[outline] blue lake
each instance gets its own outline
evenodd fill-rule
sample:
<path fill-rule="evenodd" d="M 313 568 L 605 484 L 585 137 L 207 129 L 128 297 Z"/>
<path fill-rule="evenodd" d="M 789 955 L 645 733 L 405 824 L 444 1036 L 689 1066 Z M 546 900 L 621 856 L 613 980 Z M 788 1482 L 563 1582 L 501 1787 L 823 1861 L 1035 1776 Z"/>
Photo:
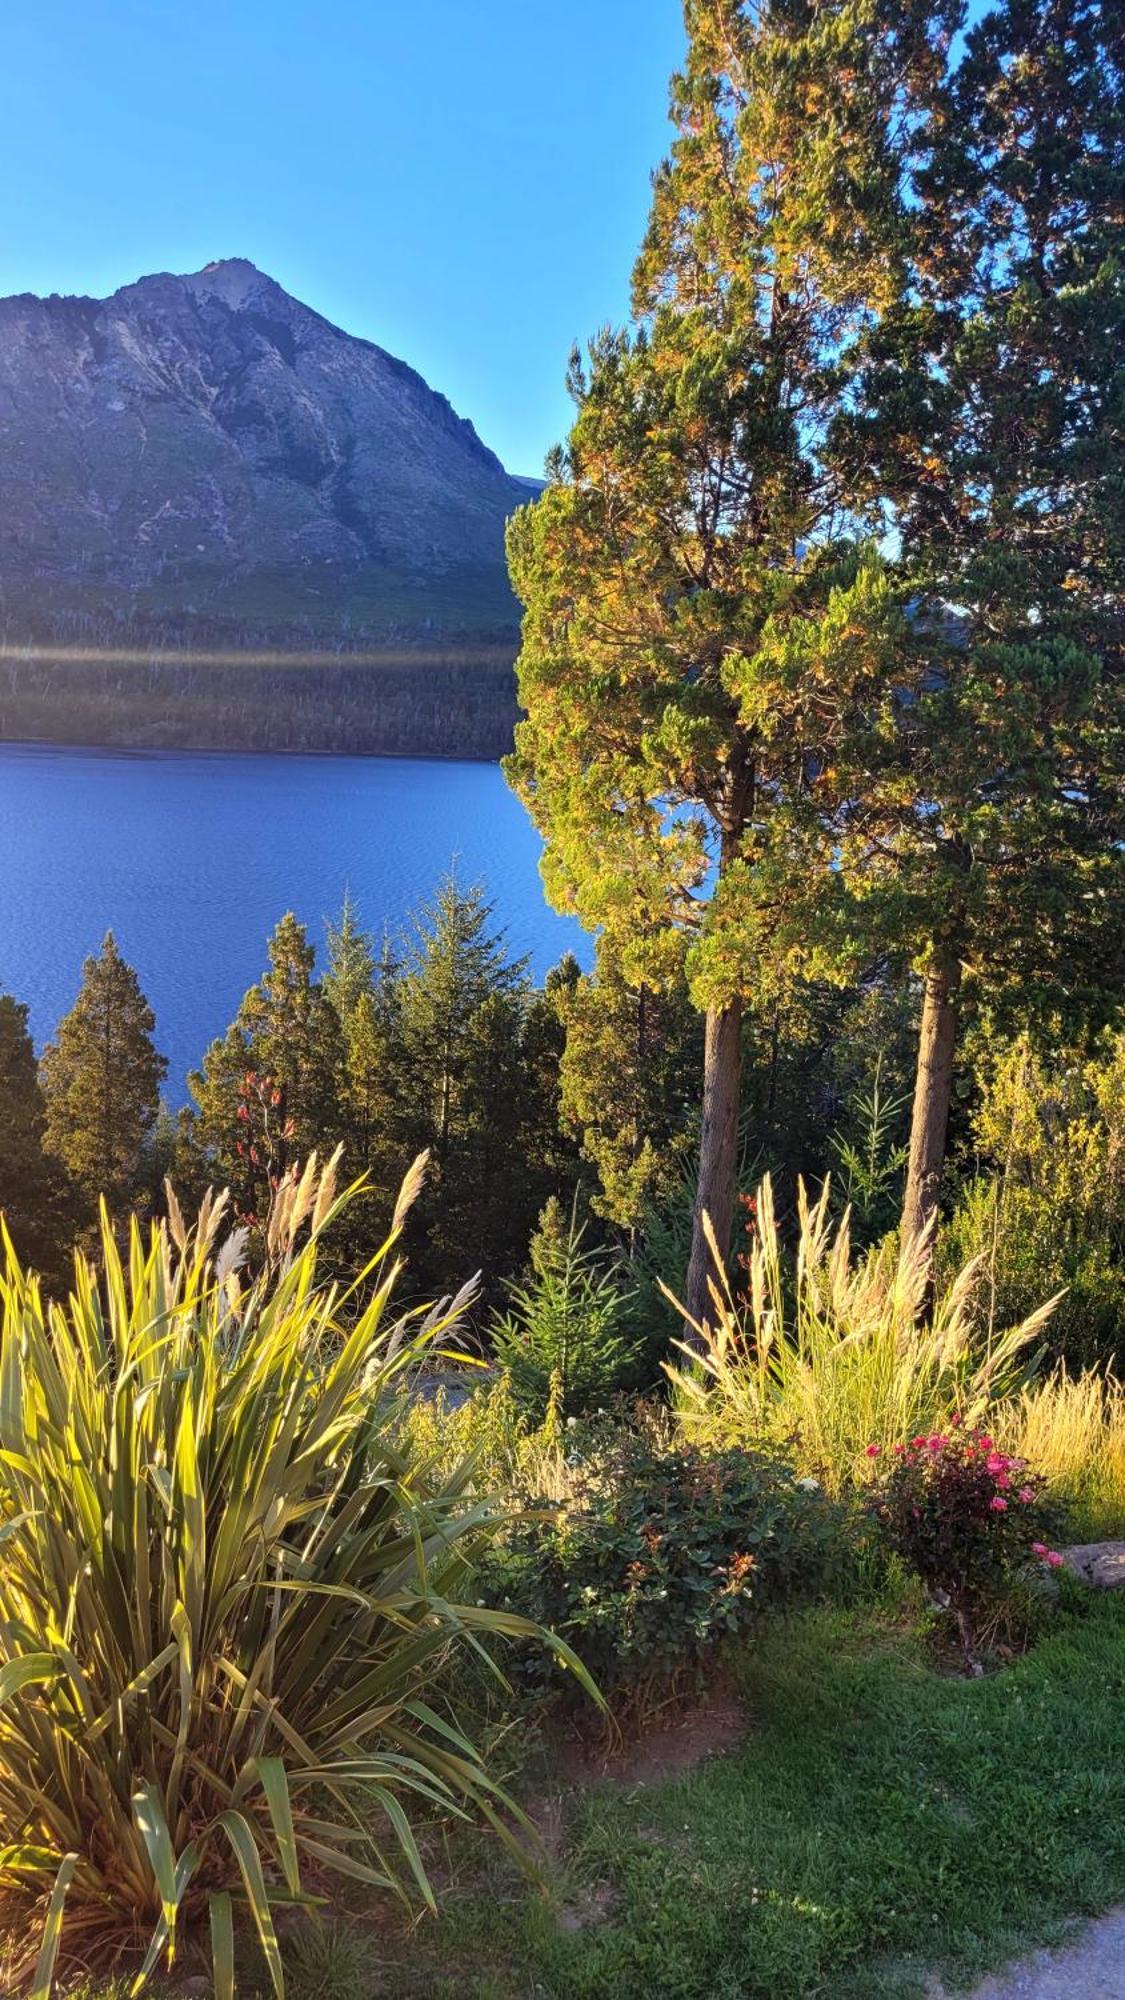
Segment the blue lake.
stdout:
<path fill-rule="evenodd" d="M 591 941 L 545 903 L 538 873 L 539 838 L 496 766 L 464 762 L 176 753 L 136 754 L 0 745 L 0 987 L 29 1005 L 32 1031 L 40 1047 L 76 996 L 84 957 L 97 950 L 107 928 L 136 969 L 157 1017 L 157 1043 L 169 1060 L 167 1094 L 173 1103 L 186 1096 L 185 1078 L 210 1040 L 223 1031 L 264 964 L 266 940 L 278 918 L 290 908 L 308 925 L 322 963 L 324 927 L 349 888 L 368 930 L 399 932 L 453 864 L 461 881 L 483 881 L 514 955 L 527 954 L 538 978 L 569 948 L 588 964 Z"/>

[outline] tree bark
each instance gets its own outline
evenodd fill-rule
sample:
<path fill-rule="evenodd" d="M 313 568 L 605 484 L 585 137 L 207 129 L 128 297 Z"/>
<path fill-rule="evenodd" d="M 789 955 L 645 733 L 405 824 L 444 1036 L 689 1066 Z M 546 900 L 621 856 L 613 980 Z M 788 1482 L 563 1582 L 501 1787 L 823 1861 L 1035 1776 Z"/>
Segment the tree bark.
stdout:
<path fill-rule="evenodd" d="M 686 1281 L 685 1305 L 689 1318 L 704 1326 L 713 1315 L 707 1283 L 713 1262 L 702 1224 L 705 1213 L 710 1219 L 717 1243 L 726 1256 L 732 1233 L 735 1199 L 740 1098 L 742 1004 L 736 999 L 720 1010 L 709 1010 L 706 1016 L 703 1089 L 698 1181 L 694 1212 L 691 1255 Z"/>
<path fill-rule="evenodd" d="M 903 1249 L 932 1227 L 940 1196 L 952 1091 L 961 981 L 961 963 L 957 951 L 948 943 L 936 943 L 926 971 L 907 1176 L 901 1227 Z"/>

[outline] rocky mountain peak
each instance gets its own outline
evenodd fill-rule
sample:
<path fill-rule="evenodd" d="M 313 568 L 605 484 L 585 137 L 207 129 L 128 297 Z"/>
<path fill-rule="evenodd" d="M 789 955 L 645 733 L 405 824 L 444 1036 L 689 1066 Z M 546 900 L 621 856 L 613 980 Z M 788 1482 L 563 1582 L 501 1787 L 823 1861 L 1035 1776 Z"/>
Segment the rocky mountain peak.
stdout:
<path fill-rule="evenodd" d="M 107 299 L 0 300 L 0 610 L 7 622 L 38 609 L 110 623 L 142 616 L 262 629 L 291 626 L 322 631 L 463 631 L 515 626 L 503 555 L 504 520 L 529 494 L 528 482 L 510 477 L 467 422 L 406 363 L 332 325 L 245 258 L 233 256 L 188 274 L 156 273 L 123 287 Z"/>

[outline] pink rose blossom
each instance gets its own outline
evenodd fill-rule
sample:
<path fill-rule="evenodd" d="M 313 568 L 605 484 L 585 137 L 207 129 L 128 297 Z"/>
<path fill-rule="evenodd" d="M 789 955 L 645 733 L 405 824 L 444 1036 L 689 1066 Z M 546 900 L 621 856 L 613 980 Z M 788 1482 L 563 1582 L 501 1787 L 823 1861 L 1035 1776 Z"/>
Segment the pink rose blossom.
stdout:
<path fill-rule="evenodd" d="M 1021 1502 L 1025 1504 L 1029 1504 L 1035 1500 L 1035 1494 L 1033 1489 L 1026 1486 L 1020 1489 L 1018 1497 Z"/>
<path fill-rule="evenodd" d="M 881 1448 L 877 1442 L 871 1442 L 866 1448 L 866 1454 L 869 1458 L 873 1458 L 879 1455 Z"/>
<path fill-rule="evenodd" d="M 1046 1545 L 1041 1542 L 1036 1542 L 1032 1544 L 1032 1553 L 1037 1557 L 1043 1559 L 1047 1557 L 1049 1552 Z"/>
<path fill-rule="evenodd" d="M 1000 1495 L 994 1495 L 990 1502 L 990 1510 L 998 1512 L 1007 1511 L 1008 1502 Z"/>
<path fill-rule="evenodd" d="M 1063 1565 L 1064 1559 L 1061 1553 L 1054 1551 L 1049 1551 L 1045 1559 L 1048 1565 L 1053 1568 L 1057 1568 Z"/>

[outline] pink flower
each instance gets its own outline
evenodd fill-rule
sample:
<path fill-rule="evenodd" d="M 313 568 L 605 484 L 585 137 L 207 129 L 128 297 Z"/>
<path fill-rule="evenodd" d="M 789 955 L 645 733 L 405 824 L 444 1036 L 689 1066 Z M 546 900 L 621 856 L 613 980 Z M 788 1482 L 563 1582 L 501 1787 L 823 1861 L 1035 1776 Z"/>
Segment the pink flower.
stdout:
<path fill-rule="evenodd" d="M 980 1434 L 977 1441 L 981 1449 L 991 1453 L 994 1449 L 993 1441 L 988 1435 Z"/>
<path fill-rule="evenodd" d="M 1049 1553 L 1046 1545 L 1041 1542 L 1036 1542 L 1032 1544 L 1032 1553 L 1037 1557 L 1041 1559 L 1045 1559 Z"/>
<path fill-rule="evenodd" d="M 960 1412 L 954 1412 L 950 1419 L 951 1428 L 959 1428 L 963 1420 Z"/>
<path fill-rule="evenodd" d="M 996 1474 L 995 1479 L 996 1486 L 1001 1489 L 1006 1489 L 1010 1488 L 1012 1483 L 1010 1477 L 1007 1472 L 1002 1471 Z"/>
<path fill-rule="evenodd" d="M 1032 1488 L 1026 1486 L 1020 1489 L 1018 1496 L 1019 1500 L 1025 1504 L 1029 1504 L 1035 1500 L 1035 1494 Z"/>
<path fill-rule="evenodd" d="M 895 1454 L 902 1454 L 906 1448 L 901 1442 L 893 1444 L 892 1451 Z"/>
<path fill-rule="evenodd" d="M 881 1448 L 877 1442 L 871 1442 L 866 1448 L 866 1454 L 869 1458 L 873 1458 L 879 1455 Z"/>
<path fill-rule="evenodd" d="M 987 1470 L 994 1475 L 1005 1471 L 1008 1461 L 1004 1456 L 995 1452 L 991 1452 L 987 1461 Z"/>
<path fill-rule="evenodd" d="M 1008 1502 L 1000 1495 L 994 1495 L 990 1502 L 990 1510 L 1000 1512 L 1007 1510 Z"/>
<path fill-rule="evenodd" d="M 938 1434 L 934 1434 L 929 1437 L 928 1442 L 928 1446 L 931 1452 L 936 1452 L 942 1450 L 948 1441 L 945 1436 Z"/>
<path fill-rule="evenodd" d="M 1045 1559 L 1048 1565 L 1053 1568 L 1057 1568 L 1063 1565 L 1064 1561 L 1062 1554 L 1056 1551 L 1049 1551 Z"/>

